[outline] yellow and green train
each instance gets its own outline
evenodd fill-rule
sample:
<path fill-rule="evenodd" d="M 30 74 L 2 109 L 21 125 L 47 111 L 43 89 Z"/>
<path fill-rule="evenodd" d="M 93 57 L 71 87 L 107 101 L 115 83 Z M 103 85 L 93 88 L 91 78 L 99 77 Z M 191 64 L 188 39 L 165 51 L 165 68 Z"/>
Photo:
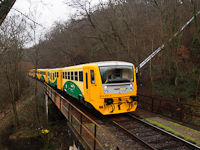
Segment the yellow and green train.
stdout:
<path fill-rule="evenodd" d="M 134 65 L 131 63 L 119 61 L 107 61 L 105 62 L 97 62 L 68 67 L 51 69 L 37 69 L 37 71 L 34 69 L 30 70 L 29 75 L 30 76 L 38 79 L 49 84 L 49 85 L 67 93 L 73 97 L 77 99 L 82 103 L 89 107 L 94 107 L 98 111 L 104 115 L 116 114 L 130 112 L 136 110 L 138 98 L 137 93 L 137 89 L 135 69 Z"/>

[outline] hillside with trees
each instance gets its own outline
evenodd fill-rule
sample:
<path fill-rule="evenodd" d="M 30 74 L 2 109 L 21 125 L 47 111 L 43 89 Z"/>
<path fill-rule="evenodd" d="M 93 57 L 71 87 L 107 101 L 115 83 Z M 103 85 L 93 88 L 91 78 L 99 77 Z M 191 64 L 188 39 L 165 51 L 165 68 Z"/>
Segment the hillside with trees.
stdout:
<path fill-rule="evenodd" d="M 89 1 L 81 1 L 75 0 L 67 4 L 77 9 L 77 14 L 73 15 L 70 20 L 64 23 L 56 22 L 46 35 L 44 39 L 37 45 L 39 54 L 43 57 L 38 63 L 38 68 L 47 68 L 60 67 L 98 61 L 117 60 L 132 62 L 137 66 L 155 50 L 163 44 L 165 44 L 165 48 L 149 63 L 144 67 L 140 71 L 138 82 L 141 83 L 151 91 L 159 94 L 165 97 L 169 97 L 179 101 L 199 101 L 200 64 L 199 59 L 200 55 L 199 44 L 199 35 L 200 31 L 198 15 L 197 14 L 199 6 L 198 0 L 191 1 L 187 0 L 182 1 L 178 0 L 174 1 L 140 0 L 132 1 L 126 0 L 113 0 L 108 3 L 101 3 L 92 7 Z M 194 15 L 194 21 L 190 24 L 180 33 L 174 38 L 174 34 L 182 28 L 192 17 Z M 169 41 L 170 37 L 173 40 Z"/>

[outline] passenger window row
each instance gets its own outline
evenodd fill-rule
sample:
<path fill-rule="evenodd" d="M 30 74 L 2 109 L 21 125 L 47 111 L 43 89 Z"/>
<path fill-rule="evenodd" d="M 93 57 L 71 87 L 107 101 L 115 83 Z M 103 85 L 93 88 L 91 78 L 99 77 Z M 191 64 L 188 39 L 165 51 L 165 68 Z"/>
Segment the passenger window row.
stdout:
<path fill-rule="evenodd" d="M 53 72 L 48 72 L 48 76 L 51 80 L 55 80 L 54 79 L 59 77 L 59 73 L 57 72 L 55 72 L 51 73 Z"/>
<path fill-rule="evenodd" d="M 72 80 L 79 81 L 83 82 L 83 71 L 73 71 L 75 72 L 71 71 L 67 71 L 69 72 L 63 72 L 62 77 L 64 79 Z"/>

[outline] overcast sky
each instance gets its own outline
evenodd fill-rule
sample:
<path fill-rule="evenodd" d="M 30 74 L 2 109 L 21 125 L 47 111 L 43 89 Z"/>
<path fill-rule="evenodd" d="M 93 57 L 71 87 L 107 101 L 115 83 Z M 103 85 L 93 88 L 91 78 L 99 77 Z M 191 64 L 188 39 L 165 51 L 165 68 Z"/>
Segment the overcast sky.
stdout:
<path fill-rule="evenodd" d="M 37 25 L 36 32 L 36 42 L 38 42 L 40 38 L 44 36 L 50 29 L 55 21 L 63 22 L 69 20 L 69 19 L 71 15 L 72 14 L 76 12 L 76 10 L 69 8 L 67 4 L 63 3 L 67 0 L 16 0 L 16 1 L 13 7 L 10 11 L 8 15 L 8 16 L 13 14 L 13 13 L 17 14 L 21 14 L 22 13 L 30 18 L 39 24 L 40 24 L 44 27 Z M 32 42 L 30 42 L 26 44 L 26 47 L 31 47 L 34 43 Z M 33 31 L 31 31 L 32 33 L 33 35 Z M 28 20 L 30 21 L 31 20 L 27 19 Z"/>
<path fill-rule="evenodd" d="M 52 24 L 56 21 L 63 22 L 69 20 L 71 15 L 76 13 L 76 10 L 69 7 L 66 3 L 66 1 L 70 2 L 69 1 L 71 0 L 17 0 L 16 1 L 13 7 L 10 11 L 8 15 L 8 16 L 14 13 L 17 14 L 21 14 L 17 11 L 19 11 L 29 17 L 36 22 L 42 25 L 45 28 L 37 27 L 36 33 L 37 35 L 37 39 L 42 33 L 43 35 L 54 25 Z M 90 0 L 94 3 L 98 3 L 100 1 L 98 0 Z M 106 0 L 100 0 L 103 1 L 108 1 Z"/>
<path fill-rule="evenodd" d="M 48 28 L 52 26 L 53 22 L 58 21 L 65 21 L 70 18 L 69 17 L 71 12 L 70 10 L 71 10 L 65 3 L 64 5 L 64 0 L 16 0 L 16 1 L 13 7 L 14 9 L 11 9 L 10 14 L 15 13 L 17 14 L 18 13 L 15 9 L 16 9 L 25 14 L 40 24 L 41 24 L 46 28 Z"/>

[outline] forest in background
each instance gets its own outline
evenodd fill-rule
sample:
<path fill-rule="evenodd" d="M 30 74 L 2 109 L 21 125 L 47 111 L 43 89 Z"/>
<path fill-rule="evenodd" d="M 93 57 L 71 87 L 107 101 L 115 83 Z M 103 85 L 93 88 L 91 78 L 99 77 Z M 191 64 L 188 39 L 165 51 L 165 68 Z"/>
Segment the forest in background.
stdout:
<path fill-rule="evenodd" d="M 8 104 L 12 105 L 14 113 L 16 113 L 15 105 L 19 97 L 22 95 L 23 89 L 28 87 L 27 70 L 34 68 L 52 68 L 69 66 L 91 62 L 115 60 L 132 62 L 137 66 L 155 50 L 163 44 L 165 44 L 165 48 L 140 70 L 138 77 L 138 83 L 143 85 L 148 90 L 161 96 L 182 102 L 199 103 L 200 99 L 200 41 L 199 36 L 200 32 L 199 17 L 197 14 L 200 5 L 198 0 L 111 0 L 106 3 L 101 2 L 93 7 L 89 1 L 81 0 L 70 0 L 65 4 L 77 9 L 77 13 L 71 16 L 70 20 L 63 22 L 55 22 L 54 26 L 36 43 L 30 48 L 26 48 L 26 44 L 35 40 L 37 22 L 30 23 L 24 16 L 18 15 L 11 16 L 4 21 L 0 28 L 0 82 L 0 91 L 1 95 L 0 100 L 0 110 L 3 111 Z M 174 38 L 172 38 L 176 32 L 180 30 L 185 23 L 190 20 L 193 15 L 195 20 L 190 24 L 178 35 Z M 16 116 L 16 124 L 19 124 L 17 120 L 17 113 Z M 30 30 L 35 34 L 30 35 Z M 169 41 L 170 37 L 173 40 Z"/>

